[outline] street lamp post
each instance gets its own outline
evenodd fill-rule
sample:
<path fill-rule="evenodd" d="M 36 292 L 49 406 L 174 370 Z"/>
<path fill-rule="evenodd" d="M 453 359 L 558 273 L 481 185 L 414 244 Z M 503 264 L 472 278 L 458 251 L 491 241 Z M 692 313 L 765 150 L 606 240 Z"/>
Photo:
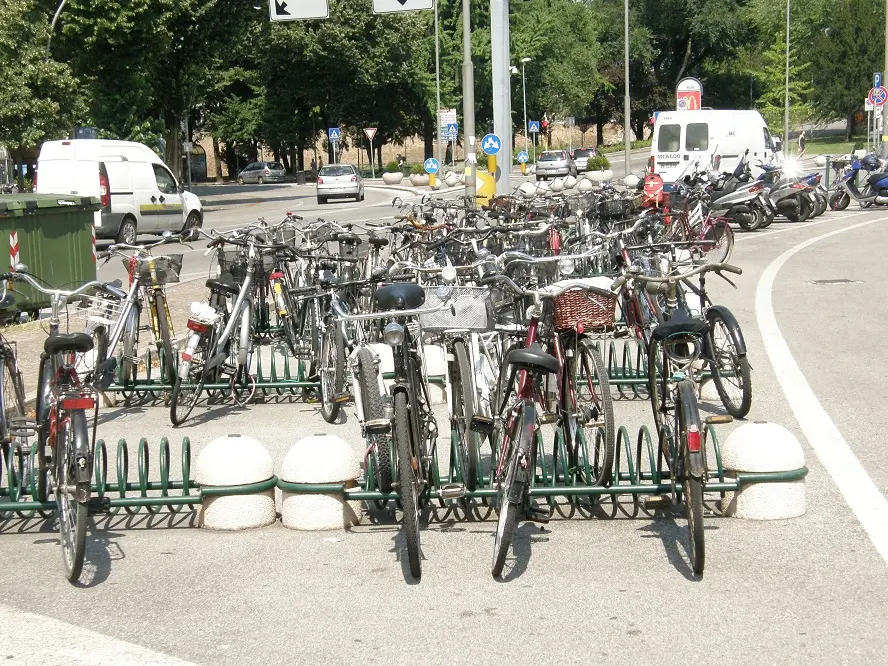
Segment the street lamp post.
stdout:
<path fill-rule="evenodd" d="M 440 73 L 439 50 L 438 9 L 438 1 L 435 0 L 434 9 L 435 48 L 435 65 L 436 87 L 436 113 L 435 122 L 436 126 L 437 150 L 437 159 L 441 164 L 443 154 L 441 136 L 440 109 L 441 111 L 440 84 Z"/>
<path fill-rule="evenodd" d="M 789 134 L 790 112 L 789 80 L 790 76 L 790 0 L 787 0 L 786 13 L 786 48 L 785 57 L 786 61 L 785 68 L 785 107 L 783 153 L 785 158 L 789 156 Z"/>
<path fill-rule="evenodd" d="M 50 45 L 55 26 L 59 17 L 59 16 L 65 5 L 67 0 L 61 0 L 55 12 L 50 24 L 45 53 L 45 62 L 48 62 L 50 51 Z"/>
<path fill-rule="evenodd" d="M 624 141 L 625 163 L 625 175 L 629 175 L 631 171 L 631 151 L 630 124 L 630 101 L 629 78 L 629 0 L 625 0 L 624 3 L 624 67 L 625 85 L 624 108 Z"/>
<path fill-rule="evenodd" d="M 475 134 L 474 83 L 474 77 L 471 48 L 470 0 L 462 0 L 463 24 L 463 103 L 465 154 L 465 196 L 474 199 L 476 192 L 476 167 Z"/>
<path fill-rule="evenodd" d="M 528 123 L 527 114 L 526 91 L 525 64 L 533 59 L 529 57 L 521 58 L 522 72 L 523 109 L 524 117 L 524 136 L 525 152 L 528 152 Z"/>

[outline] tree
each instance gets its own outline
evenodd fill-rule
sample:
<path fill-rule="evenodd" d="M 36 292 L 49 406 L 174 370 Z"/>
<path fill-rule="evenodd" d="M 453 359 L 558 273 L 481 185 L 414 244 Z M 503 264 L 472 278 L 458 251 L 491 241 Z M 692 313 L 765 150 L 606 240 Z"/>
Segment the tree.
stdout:
<path fill-rule="evenodd" d="M 786 41 L 783 33 L 778 33 L 777 41 L 763 54 L 763 66 L 760 77 L 763 92 L 755 104 L 770 128 L 784 127 L 785 122 L 786 72 Z M 797 126 L 810 118 L 812 111 L 807 99 L 812 90 L 810 82 L 810 62 L 800 62 L 798 49 L 791 44 L 790 49 L 789 95 L 790 101 L 790 127 Z"/>
<path fill-rule="evenodd" d="M 0 142 L 7 146 L 13 159 L 18 163 L 33 157 L 42 142 L 69 136 L 74 126 L 83 116 L 86 110 L 78 82 L 67 65 L 51 59 L 45 60 L 45 50 L 49 33 L 49 17 L 31 0 L 3 0 L 3 19 L 0 23 L 0 94 Z M 22 184 L 19 170 L 19 184 Z"/>

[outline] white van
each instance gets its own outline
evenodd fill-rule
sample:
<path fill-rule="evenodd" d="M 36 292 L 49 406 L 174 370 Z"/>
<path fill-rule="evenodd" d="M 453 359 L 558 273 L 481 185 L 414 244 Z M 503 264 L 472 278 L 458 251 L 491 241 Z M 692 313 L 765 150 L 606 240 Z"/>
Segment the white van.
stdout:
<path fill-rule="evenodd" d="M 766 123 L 759 112 L 748 110 L 700 110 L 695 111 L 671 111 L 658 113 L 655 121 L 649 166 L 652 171 L 658 173 L 666 183 L 674 182 L 694 169 L 693 165 L 698 159 L 701 167 L 709 164 L 714 153 L 721 156 L 720 171 L 732 173 L 748 148 L 748 161 L 755 177 L 761 171 L 755 167 L 758 161 L 769 163 L 776 159 L 776 149 Z"/>
<path fill-rule="evenodd" d="M 111 238 L 123 243 L 134 243 L 138 234 L 160 235 L 165 231 L 179 232 L 184 229 L 202 225 L 202 205 L 197 196 L 183 189 L 158 155 L 148 147 L 135 142 L 93 139 L 49 141 L 42 145 L 38 160 L 36 192 L 43 193 L 95 196 L 101 200 L 101 211 L 96 213 L 95 226 L 97 238 Z"/>

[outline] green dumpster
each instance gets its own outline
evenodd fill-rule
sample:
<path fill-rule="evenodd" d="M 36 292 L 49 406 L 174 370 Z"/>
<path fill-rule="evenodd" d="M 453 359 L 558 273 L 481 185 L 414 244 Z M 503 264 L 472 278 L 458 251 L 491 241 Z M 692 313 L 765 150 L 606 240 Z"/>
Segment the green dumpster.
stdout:
<path fill-rule="evenodd" d="M 0 254 L 0 271 L 17 262 L 25 264 L 30 272 L 54 288 L 72 288 L 96 277 L 93 234 L 95 214 L 100 208 L 99 199 L 91 197 L 45 194 L 19 194 L 15 195 L 0 195 L 0 253 L 5 245 L 9 253 L 5 259 Z M 9 296 L 0 306 L 0 320 L 7 321 L 22 312 L 35 317 L 39 310 L 49 306 L 49 297 L 22 283 L 10 284 Z"/>

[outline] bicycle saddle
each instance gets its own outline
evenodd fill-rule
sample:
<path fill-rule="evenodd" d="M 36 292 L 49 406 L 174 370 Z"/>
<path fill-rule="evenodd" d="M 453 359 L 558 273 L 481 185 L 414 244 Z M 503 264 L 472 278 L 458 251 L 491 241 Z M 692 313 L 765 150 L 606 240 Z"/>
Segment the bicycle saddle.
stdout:
<path fill-rule="evenodd" d="M 239 293 L 240 289 L 238 285 L 218 279 L 208 279 L 205 284 L 206 287 L 213 291 L 224 294 L 235 296 Z"/>
<path fill-rule="evenodd" d="M 389 244 L 389 240 L 390 239 L 372 236 L 368 238 L 368 243 L 373 246 L 377 248 L 381 248 L 386 246 Z"/>
<path fill-rule="evenodd" d="M 425 291 L 415 283 L 395 283 L 379 287 L 376 291 L 374 297 L 374 305 L 379 311 L 412 309 L 422 306 L 425 301 Z"/>
<path fill-rule="evenodd" d="M 703 317 L 690 317 L 687 313 L 682 310 L 677 310 L 668 321 L 660 324 L 654 329 L 652 335 L 655 340 L 665 340 L 676 335 L 689 335 L 700 337 L 706 334 L 709 329 L 709 324 Z"/>
<path fill-rule="evenodd" d="M 91 336 L 85 333 L 74 333 L 70 334 L 60 334 L 53 336 L 47 338 L 44 343 L 44 351 L 50 355 L 63 352 L 85 353 L 92 350 L 94 346 L 93 340 Z"/>
<path fill-rule="evenodd" d="M 557 373 L 559 369 L 558 360 L 553 356 L 543 351 L 538 343 L 535 343 L 527 348 L 516 348 L 511 350 L 506 357 L 506 362 L 519 368 L 537 372 L 550 373 Z"/>
<path fill-rule="evenodd" d="M 338 234 L 334 234 L 333 239 L 340 243 L 349 244 L 360 245 L 362 241 L 357 235 L 350 233 L 340 233 Z"/>

